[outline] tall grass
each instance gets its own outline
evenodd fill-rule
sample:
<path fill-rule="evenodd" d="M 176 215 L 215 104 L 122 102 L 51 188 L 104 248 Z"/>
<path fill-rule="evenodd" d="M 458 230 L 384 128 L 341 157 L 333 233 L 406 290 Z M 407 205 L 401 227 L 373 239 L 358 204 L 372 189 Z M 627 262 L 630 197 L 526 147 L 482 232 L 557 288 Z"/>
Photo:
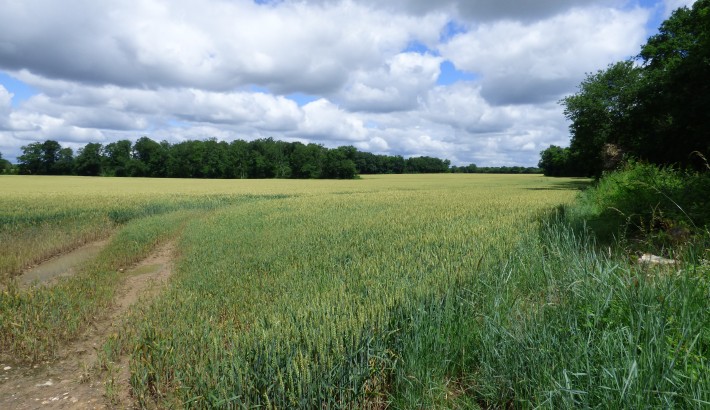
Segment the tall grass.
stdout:
<path fill-rule="evenodd" d="M 47 356 L 86 323 L 88 315 L 109 305 L 112 290 L 121 279 L 115 268 L 145 255 L 159 242 L 175 237 L 180 257 L 168 288 L 153 303 L 139 306 L 104 347 L 108 362 L 121 354 L 130 354 L 130 383 L 136 404 L 143 407 L 235 408 L 258 407 L 295 408 L 650 408 L 663 407 L 702 408 L 710 403 L 710 373 L 707 360 L 710 347 L 710 265 L 690 263 L 710 256 L 705 248 L 685 248 L 695 256 L 682 259 L 686 265 L 655 268 L 641 266 L 596 243 L 588 233 L 568 226 L 579 208 L 563 208 L 565 213 L 546 213 L 561 204 L 569 204 L 575 194 L 560 181 L 530 176 L 438 176 L 369 177 L 358 181 L 251 182 L 192 182 L 174 191 L 197 203 L 215 203 L 189 210 L 167 211 L 172 197 L 168 192 L 121 194 L 115 205 L 129 216 L 112 241 L 112 248 L 81 275 L 54 288 L 23 293 L 13 290 L 0 295 L 1 347 L 33 359 Z M 137 203 L 158 203 L 156 212 L 134 214 Z M 69 323 L 73 333 L 65 335 L 50 323 Z M 85 198 L 107 198 L 94 192 Z M 693 219 L 695 210 L 682 208 Z"/>
<path fill-rule="evenodd" d="M 0 350 L 5 358 L 15 361 L 35 362 L 55 357 L 60 346 L 75 337 L 95 318 L 101 318 L 110 307 L 117 288 L 125 277 L 118 271 L 145 258 L 160 244 L 178 236 L 186 221 L 196 219 L 227 205 L 265 198 L 258 195 L 176 195 L 132 196 L 128 195 L 94 196 L 79 199 L 63 193 L 38 203 L 23 195 L 4 198 L 0 203 L 4 207 L 0 217 L 0 236 L 8 241 L 0 256 L 0 260 L 22 266 L 51 249 L 75 247 L 75 242 L 112 234 L 109 244 L 94 258 L 77 267 L 78 273 L 52 287 L 39 286 L 21 289 L 13 278 L 0 276 L 0 320 Z"/>
<path fill-rule="evenodd" d="M 76 248 L 85 243 L 108 237 L 123 224 L 135 219 L 186 209 L 210 210 L 220 206 L 250 198 L 269 197 L 290 194 L 294 191 L 304 192 L 306 187 L 299 189 L 284 189 L 285 184 L 260 184 L 258 180 L 245 184 L 237 184 L 232 181 L 203 181 L 199 184 L 178 179 L 67 177 L 63 176 L 16 176 L 2 175 L 0 179 L 0 245 L 0 284 L 5 283 L 24 269 L 56 255 Z"/>
<path fill-rule="evenodd" d="M 599 240 L 611 243 L 613 239 L 625 241 L 627 245 L 645 252 L 653 251 L 671 253 L 682 252 L 684 244 L 690 242 L 693 236 L 706 234 L 705 228 L 710 222 L 710 208 L 706 205 L 710 194 L 710 174 L 687 172 L 670 167 L 662 168 L 650 164 L 630 162 L 622 170 L 605 175 L 594 188 L 586 191 L 569 211 L 567 217 L 578 225 L 583 223 L 593 230 Z"/>
<path fill-rule="evenodd" d="M 708 272 L 706 266 L 685 272 L 653 270 L 615 259 L 556 216 L 538 226 L 524 204 L 545 208 L 545 202 L 512 190 L 503 198 L 437 190 L 422 192 L 395 192 L 388 195 L 352 194 L 320 198 L 316 208 L 312 198 L 292 198 L 222 210 L 200 224 L 187 226 L 181 246 L 184 255 L 173 287 L 143 315 L 132 339 L 131 383 L 138 404 L 191 407 L 380 408 L 534 407 L 553 408 L 604 407 L 608 408 L 701 407 L 709 402 Z"/>
<path fill-rule="evenodd" d="M 706 264 L 680 272 L 666 268 L 644 268 L 612 259 L 608 254 L 598 252 L 585 236 L 580 237 L 561 221 L 547 222 L 543 227 L 543 239 L 536 243 L 528 237 L 500 269 L 491 271 L 442 300 L 413 327 L 405 355 L 411 364 L 398 369 L 400 382 L 394 394 L 396 408 L 444 407 L 589 408 L 702 408 L 710 404 L 710 370 L 707 357 L 710 352 L 709 270 Z"/>

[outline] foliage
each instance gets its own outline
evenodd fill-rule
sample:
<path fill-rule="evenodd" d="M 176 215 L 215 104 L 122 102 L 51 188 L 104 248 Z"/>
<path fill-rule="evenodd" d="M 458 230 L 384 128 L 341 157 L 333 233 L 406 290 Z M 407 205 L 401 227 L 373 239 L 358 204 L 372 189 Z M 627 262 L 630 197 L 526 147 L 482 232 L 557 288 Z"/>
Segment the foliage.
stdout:
<path fill-rule="evenodd" d="M 538 166 L 542 169 L 545 176 L 562 176 L 571 175 L 574 173 L 569 169 L 571 164 L 570 157 L 570 149 L 552 145 L 541 153 L 541 158 L 538 164 Z"/>
<path fill-rule="evenodd" d="M 2 154 L 0 152 L 0 174 L 11 174 L 13 167 L 11 162 L 3 158 L 2 159 Z"/>
<path fill-rule="evenodd" d="M 405 162 L 404 173 L 439 173 L 448 172 L 450 163 L 448 160 L 443 160 L 436 158 L 425 156 L 420 157 L 414 157 L 408 158 Z"/>
<path fill-rule="evenodd" d="M 581 196 L 577 205 L 569 210 L 571 219 L 584 222 L 596 232 L 600 239 L 608 239 L 612 237 L 641 240 L 634 246 L 644 251 L 667 252 L 678 251 L 696 235 L 702 235 L 710 222 L 710 208 L 707 203 L 710 196 L 710 174 L 684 171 L 669 167 L 660 167 L 645 163 L 632 162 L 619 171 L 607 174 L 592 188 L 585 191 Z"/>
<path fill-rule="evenodd" d="M 648 79 L 645 83 L 642 97 L 647 115 L 644 118 L 651 122 L 648 144 L 654 148 L 646 151 L 639 147 L 640 157 L 655 163 L 669 163 L 690 164 L 695 158 L 688 155 L 695 150 L 706 154 L 710 153 L 710 123 L 707 119 L 707 114 L 710 110 L 710 84 L 705 79 L 710 77 L 710 0 L 697 0 L 691 8 L 681 8 L 675 11 L 672 16 L 661 25 L 659 33 L 651 37 L 643 47 L 640 54 Z"/>
<path fill-rule="evenodd" d="M 317 144 L 289 143 L 268 138 L 249 141 L 236 140 L 229 143 L 214 139 L 185 141 L 174 144 L 163 141 L 159 143 L 147 137 L 142 137 L 134 143 L 128 140 L 121 140 L 107 144 L 90 143 L 79 149 L 75 158 L 70 148 L 63 148 L 55 141 L 33 143 L 23 147 L 23 154 L 19 157 L 21 174 L 50 175 L 115 176 L 229 179 L 239 178 L 354 179 L 358 174 L 473 173 L 530 174 L 541 172 L 537 167 L 478 167 L 474 164 L 460 167 L 450 166 L 450 161 L 427 156 L 404 158 L 400 156 L 378 155 L 359 151 L 350 145 L 329 149 Z"/>
<path fill-rule="evenodd" d="M 55 141 L 38 142 L 22 147 L 23 153 L 19 158 L 21 174 L 50 175 L 117 176 L 196 178 L 292 178 L 353 179 L 357 174 L 418 173 L 443 173 L 449 171 L 449 161 L 430 157 L 413 157 L 406 160 L 400 156 L 377 155 L 361 152 L 350 145 L 329 149 L 317 144 L 288 143 L 270 138 L 253 140 L 249 142 L 238 140 L 229 143 L 215 139 L 183 141 L 172 145 L 165 141 L 158 143 L 146 137 L 142 137 L 133 144 L 128 140 L 121 140 L 107 144 L 89 143 L 80 149 L 77 156 L 73 158 L 71 149 L 62 147 Z"/>
<path fill-rule="evenodd" d="M 470 164 L 466 166 L 451 166 L 451 173 L 469 173 L 492 174 L 538 174 L 543 173 L 541 169 L 537 167 L 508 166 L 490 167 L 480 167 L 475 164 Z"/>
<path fill-rule="evenodd" d="M 75 166 L 78 175 L 89 176 L 97 176 L 103 174 L 104 160 L 102 155 L 103 148 L 100 143 L 89 143 L 80 149 L 75 161 Z"/>
<path fill-rule="evenodd" d="M 572 137 L 568 157 L 567 176 L 576 173 L 598 177 L 606 170 L 612 169 L 605 164 L 604 149 L 610 146 L 627 157 L 632 157 L 661 165 L 673 164 L 700 169 L 703 165 L 693 153 L 698 152 L 706 154 L 710 152 L 710 124 L 707 120 L 707 114 L 710 110 L 710 85 L 705 79 L 710 77 L 710 0 L 697 0 L 690 9 L 684 7 L 677 10 L 662 24 L 657 35 L 652 36 L 643 47 L 636 61 L 629 60 L 612 64 L 606 69 L 589 75 L 581 84 L 577 93 L 562 100 L 566 116 L 571 122 L 570 129 Z"/>
<path fill-rule="evenodd" d="M 642 77 L 642 69 L 635 66 L 632 61 L 624 61 L 612 65 L 605 70 L 589 76 L 583 81 L 577 94 L 567 97 L 563 101 L 565 108 L 565 116 L 571 121 L 570 130 L 573 136 L 568 157 L 570 170 L 589 176 L 599 176 L 603 170 L 602 148 L 606 144 L 620 144 L 626 149 L 630 148 L 628 144 L 622 144 L 621 139 L 634 140 L 642 129 L 636 123 L 642 114 L 637 112 L 639 104 L 638 99 L 638 88 Z"/>

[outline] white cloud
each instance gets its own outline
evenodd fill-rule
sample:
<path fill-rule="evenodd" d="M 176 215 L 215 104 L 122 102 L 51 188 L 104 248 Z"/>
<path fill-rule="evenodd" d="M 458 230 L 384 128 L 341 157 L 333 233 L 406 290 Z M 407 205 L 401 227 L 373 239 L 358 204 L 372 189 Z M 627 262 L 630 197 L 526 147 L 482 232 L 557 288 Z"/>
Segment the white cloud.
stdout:
<path fill-rule="evenodd" d="M 11 106 L 12 102 L 13 94 L 11 93 L 0 84 L 0 133 L 2 133 L 2 130 L 7 129 L 9 121 L 9 116 L 11 112 Z"/>
<path fill-rule="evenodd" d="M 493 109 L 489 103 L 481 96 L 481 90 L 479 86 L 471 82 L 455 85 L 457 86 L 437 87 L 431 91 L 423 108 L 424 116 L 432 121 L 449 125 L 473 133 L 484 133 L 498 131 L 508 126 L 513 120 L 504 108 Z"/>
<path fill-rule="evenodd" d="M 5 87 L 0 84 L 0 129 L 2 129 L 2 126 L 6 120 L 6 118 L 11 111 L 11 107 L 13 96 L 13 94 L 9 92 Z"/>
<path fill-rule="evenodd" d="M 62 3 L 61 7 L 45 1 L 30 0 L 14 3 L 0 14 L 0 37 L 14 40 L 0 44 L 0 60 L 5 69 L 16 70 L 25 69 L 42 77 L 124 86 L 169 87 L 190 87 L 224 91 L 251 84 L 258 84 L 279 92 L 298 91 L 320 93 L 337 90 L 347 79 L 350 70 L 378 67 L 383 57 L 400 50 L 413 40 L 436 41 L 440 29 L 446 22 L 443 16 L 412 17 L 376 11 L 352 2 L 342 2 L 322 7 L 310 7 L 303 3 L 286 3 L 271 7 L 260 6 L 249 1 L 235 2 L 182 0 L 169 3 L 157 0 L 107 1 L 98 3 L 86 0 L 75 0 Z"/>
<path fill-rule="evenodd" d="M 626 11 L 593 8 L 589 9 L 576 9 L 564 14 L 529 24 L 505 20 L 479 26 L 475 29 L 457 36 L 441 47 L 442 55 L 452 61 L 460 69 L 482 75 L 482 94 L 487 100 L 497 104 L 540 102 L 553 100 L 573 89 L 581 80 L 586 72 L 604 68 L 605 63 L 624 59 L 637 53 L 640 45 L 644 41 L 645 23 L 649 16 L 648 11 L 638 8 Z"/>
<path fill-rule="evenodd" d="M 388 151 L 390 147 L 386 140 L 380 137 L 376 136 L 367 141 L 358 142 L 354 144 L 355 147 L 366 152 L 379 153 L 384 153 Z"/>
<path fill-rule="evenodd" d="M 12 101 L 13 95 L 13 94 L 8 91 L 4 86 L 0 85 L 0 110 L 9 110 Z"/>
<path fill-rule="evenodd" d="M 429 155 L 451 159 L 454 164 L 503 165 L 536 165 L 538 152 L 550 144 L 565 145 L 569 136 L 558 98 L 573 91 L 586 74 L 638 53 L 651 12 L 693 3 L 688 0 L 658 0 L 648 9 L 639 8 L 634 0 L 546 0 L 528 3 L 510 0 L 390 0 L 278 0 L 263 6 L 249 0 L 108 0 L 104 1 L 70 0 L 59 3 L 46 0 L 5 1 L 0 18 L 0 69 L 39 92 L 19 99 L 11 85 L 0 83 L 0 148 L 5 156 L 18 155 L 20 145 L 52 138 L 76 148 L 87 141 L 108 142 L 121 138 L 136 139 L 143 135 L 172 142 L 213 137 L 224 140 L 270 137 L 321 143 L 330 147 L 347 144 L 373 152 L 406 155 Z M 437 84 L 442 62 L 449 60 L 460 70 L 475 74 L 474 79 L 443 86 Z M 313 96 L 312 102 L 300 105 L 288 97 L 292 92 Z"/>
<path fill-rule="evenodd" d="M 538 19 L 563 12 L 574 7 L 598 5 L 611 6 L 617 6 L 625 4 L 625 0 L 543 0 L 531 1 L 509 0 L 393 0 L 386 1 L 375 0 L 360 0 L 359 3 L 375 8 L 384 10 L 394 13 L 406 13 L 416 15 L 422 15 L 433 12 L 447 12 L 463 19 L 479 21 L 486 21 L 500 19 L 525 20 Z M 311 4 L 337 4 L 343 0 L 305 0 Z M 302 0 L 285 0 L 289 2 L 297 2 Z"/>
<path fill-rule="evenodd" d="M 358 111 L 386 112 L 413 109 L 417 107 L 420 99 L 431 87 L 435 85 L 440 73 L 440 66 L 442 59 L 431 55 L 408 52 L 398 54 L 389 59 L 381 69 L 370 71 L 358 71 L 351 75 L 350 83 L 345 87 L 340 97 L 347 108 Z"/>
<path fill-rule="evenodd" d="M 681 7 L 686 7 L 691 8 L 695 1 L 696 0 L 663 0 L 664 8 L 663 18 L 668 18 L 672 13 L 672 12 Z"/>
<path fill-rule="evenodd" d="M 362 120 L 355 115 L 347 112 L 325 99 L 320 99 L 304 106 L 303 111 L 305 115 L 303 121 L 296 131 L 298 136 L 321 141 L 334 140 L 351 143 L 358 141 L 364 141 L 367 137 L 367 131 Z"/>

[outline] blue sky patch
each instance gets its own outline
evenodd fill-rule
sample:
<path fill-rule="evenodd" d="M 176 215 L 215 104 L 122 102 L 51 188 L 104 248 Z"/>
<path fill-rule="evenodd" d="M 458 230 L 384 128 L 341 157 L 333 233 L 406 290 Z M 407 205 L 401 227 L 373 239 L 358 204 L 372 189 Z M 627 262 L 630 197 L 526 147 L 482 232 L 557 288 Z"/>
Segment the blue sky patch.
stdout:
<path fill-rule="evenodd" d="M 422 43 L 417 41 L 411 41 L 408 45 L 402 52 L 411 52 L 416 53 L 423 54 L 440 55 L 434 50 L 432 50 Z"/>
<path fill-rule="evenodd" d="M 457 35 L 467 32 L 466 27 L 452 20 L 445 25 L 445 26 L 442 30 L 440 37 L 440 41 L 443 43 L 447 42 L 448 40 Z"/>
<path fill-rule="evenodd" d="M 292 93 L 284 96 L 287 98 L 295 102 L 300 106 L 303 106 L 311 102 L 318 100 L 320 97 L 308 94 L 302 93 Z"/>
<path fill-rule="evenodd" d="M 247 87 L 246 88 L 248 92 L 257 93 L 269 94 L 272 92 L 266 87 L 260 86 L 252 84 Z"/>
<path fill-rule="evenodd" d="M 471 81 L 476 79 L 479 77 L 477 75 L 458 70 L 450 61 L 447 60 L 441 63 L 440 68 L 441 72 L 437 81 L 437 85 L 450 85 L 460 81 Z"/>
<path fill-rule="evenodd" d="M 14 95 L 12 99 L 12 107 L 16 108 L 22 102 L 39 93 L 37 90 L 23 82 L 5 73 L 0 71 L 0 84 L 8 91 Z"/>
<path fill-rule="evenodd" d="M 175 119 L 171 119 L 167 121 L 167 123 L 170 127 L 177 128 L 188 128 L 192 125 L 189 122 Z"/>

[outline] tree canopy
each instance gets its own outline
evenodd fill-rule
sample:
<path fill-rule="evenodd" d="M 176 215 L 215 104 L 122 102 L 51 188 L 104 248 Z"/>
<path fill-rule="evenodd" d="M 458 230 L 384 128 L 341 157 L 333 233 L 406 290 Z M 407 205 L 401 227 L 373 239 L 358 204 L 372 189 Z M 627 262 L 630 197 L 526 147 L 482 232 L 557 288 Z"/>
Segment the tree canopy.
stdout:
<path fill-rule="evenodd" d="M 104 145 L 97 143 L 89 143 L 79 149 L 74 157 L 71 148 L 64 148 L 56 141 L 35 142 L 22 147 L 18 169 L 20 174 L 52 175 L 113 176 L 195 178 L 256 178 L 351 179 L 360 174 L 445 173 L 540 173 L 540 168 L 515 166 L 509 167 L 478 167 L 474 164 L 463 166 L 451 166 L 450 161 L 428 156 L 405 158 L 399 155 L 380 155 L 360 151 L 350 145 L 331 149 L 313 143 L 287 142 L 267 138 L 250 141 L 237 140 L 230 142 L 213 140 L 190 140 L 172 144 L 165 141 L 157 142 L 143 136 L 133 143 L 128 140 L 120 140 Z"/>
<path fill-rule="evenodd" d="M 7 160 L 2 157 L 2 153 L 0 153 L 0 174 L 2 174 L 9 173 L 12 169 L 12 164 Z"/>
<path fill-rule="evenodd" d="M 577 93 L 562 99 L 565 115 L 570 121 L 571 144 L 567 150 L 552 146 L 541 153 L 540 166 L 546 175 L 558 175 L 563 168 L 562 175 L 578 175 L 597 176 L 617 162 L 612 157 L 622 155 L 661 165 L 675 164 L 684 167 L 698 166 L 696 152 L 707 155 L 710 150 L 710 84 L 707 80 L 710 76 L 710 0 L 697 0 L 691 8 L 684 7 L 675 11 L 659 28 L 659 33 L 649 38 L 636 59 L 614 63 L 605 69 L 589 75 L 580 85 Z M 563 158 L 565 162 L 561 169 L 559 160 Z"/>

